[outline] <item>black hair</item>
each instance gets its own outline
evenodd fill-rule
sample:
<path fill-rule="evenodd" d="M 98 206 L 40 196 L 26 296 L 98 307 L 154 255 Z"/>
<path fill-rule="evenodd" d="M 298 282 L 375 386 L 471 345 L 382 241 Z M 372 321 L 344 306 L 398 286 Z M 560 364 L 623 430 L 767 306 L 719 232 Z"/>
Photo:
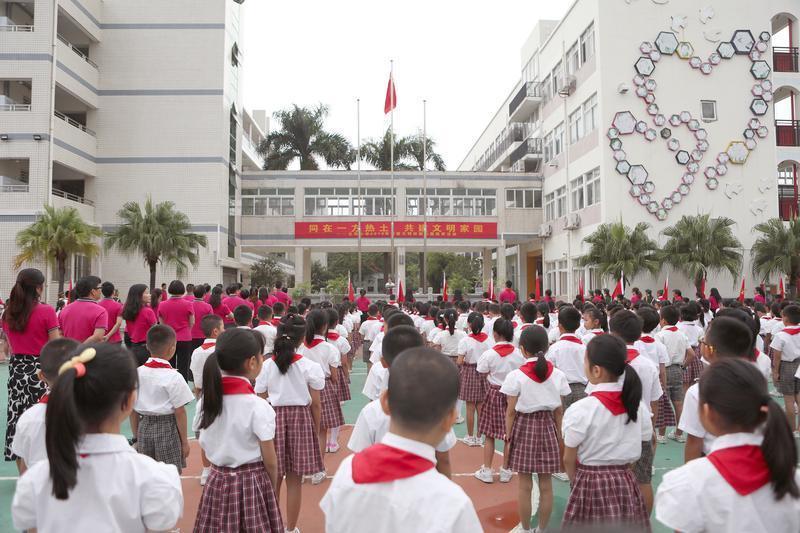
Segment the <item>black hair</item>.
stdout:
<path fill-rule="evenodd" d="M 523 320 L 527 323 L 532 323 L 535 321 L 537 314 L 537 306 L 530 302 L 526 302 L 521 305 L 519 312 Z"/>
<path fill-rule="evenodd" d="M 170 282 L 167 290 L 168 294 L 174 296 L 183 294 L 187 291 L 182 281 L 178 280 L 174 280 Z"/>
<path fill-rule="evenodd" d="M 266 305 L 261 305 L 258 310 L 257 315 L 260 320 L 266 320 L 270 319 L 273 315 L 273 308 Z"/>
<path fill-rule="evenodd" d="M 622 401 L 628 416 L 628 421 L 637 421 L 638 411 L 642 396 L 642 383 L 636 371 L 627 364 L 627 348 L 622 339 L 613 335 L 597 335 L 587 345 L 586 356 L 590 365 L 602 367 L 616 377 L 624 375 L 622 391 Z"/>
<path fill-rule="evenodd" d="M 283 316 L 284 312 L 286 311 L 286 307 L 283 303 L 278 301 L 273 304 L 273 312 L 274 316 Z"/>
<path fill-rule="evenodd" d="M 470 303 L 466 300 L 462 300 L 458 302 L 457 306 L 459 311 L 463 313 L 469 311 L 470 307 Z"/>
<path fill-rule="evenodd" d="M 372 316 L 376 316 L 378 312 L 378 306 L 375 304 L 370 304 L 367 310 L 368 315 Z"/>
<path fill-rule="evenodd" d="M 160 324 L 154 324 L 148 331 L 146 337 L 146 346 L 149 353 L 158 356 L 168 356 L 173 355 L 165 352 L 176 342 L 176 334 L 172 327 Z"/>
<path fill-rule="evenodd" d="M 676 325 L 680 318 L 680 310 L 676 306 L 672 305 L 664 305 L 660 310 L 660 315 L 663 320 L 669 325 Z"/>
<path fill-rule="evenodd" d="M 313 309 L 306 317 L 306 324 L 305 343 L 309 346 L 312 342 L 315 335 L 320 335 L 325 336 L 328 325 L 327 317 L 325 311 L 318 309 Z"/>
<path fill-rule="evenodd" d="M 220 335 L 215 346 L 215 350 L 204 363 L 202 385 L 203 394 L 202 415 L 199 429 L 207 429 L 222 412 L 223 402 L 222 379 L 221 370 L 230 375 L 240 375 L 247 360 L 253 357 L 261 357 L 264 349 L 264 337 L 259 333 L 249 329 L 233 328 L 225 331 Z"/>
<path fill-rule="evenodd" d="M 722 298 L 717 288 L 711 288 L 710 293 L 709 292 L 710 297 L 714 297 L 717 301 L 717 302 L 721 304 Z"/>
<path fill-rule="evenodd" d="M 443 314 L 443 321 L 448 331 L 451 336 L 454 335 L 456 322 L 458 318 L 458 313 L 453 309 L 447 309 Z"/>
<path fill-rule="evenodd" d="M 252 322 L 253 315 L 253 311 L 248 305 L 242 304 L 237 306 L 233 311 L 234 320 L 237 326 L 249 326 Z"/>
<path fill-rule="evenodd" d="M 747 326 L 746 321 L 742 315 L 738 317 L 730 316 L 719 316 L 712 321 L 705 335 L 705 342 L 714 348 L 717 356 L 728 358 L 734 357 L 752 359 L 753 355 L 753 336 L 751 328 Z M 734 309 L 730 311 L 740 311 Z"/>
<path fill-rule="evenodd" d="M 697 319 L 698 310 L 697 307 L 691 304 L 687 304 L 680 307 L 680 317 L 681 321 L 691 322 Z"/>
<path fill-rule="evenodd" d="M 392 420 L 406 428 L 419 431 L 427 431 L 440 424 L 444 417 L 453 411 L 458 396 L 459 379 L 458 370 L 452 361 L 438 351 L 422 347 L 406 349 L 393 361 L 389 375 L 388 402 Z"/>
<path fill-rule="evenodd" d="M 611 333 L 618 336 L 628 344 L 632 344 L 641 337 L 642 329 L 642 319 L 634 312 L 627 310 L 620 310 L 613 315 L 609 321 L 609 326 Z"/>
<path fill-rule="evenodd" d="M 787 306 L 782 310 L 781 315 L 782 317 L 787 319 L 791 325 L 795 325 L 800 324 L 800 306 L 793 304 Z"/>
<path fill-rule="evenodd" d="M 581 314 L 574 306 L 563 306 L 559 309 L 558 316 L 558 324 L 565 330 L 570 333 L 574 333 L 580 326 Z"/>
<path fill-rule="evenodd" d="M 483 329 L 484 325 L 484 318 L 482 314 L 478 312 L 473 312 L 469 314 L 467 321 L 472 334 L 476 335 L 481 333 Z"/>
<path fill-rule="evenodd" d="M 17 276 L 16 280 L 6 304 L 3 314 L 2 319 L 12 331 L 24 331 L 34 307 L 39 301 L 38 287 L 43 287 L 45 280 L 43 273 L 39 270 L 34 268 L 28 268 L 20 271 Z"/>
<path fill-rule="evenodd" d="M 159 305 L 163 292 L 160 288 L 156 288 L 151 291 L 151 300 L 150 304 L 151 308 L 155 311 Z"/>
<path fill-rule="evenodd" d="M 95 352 L 94 358 L 84 364 L 85 374 L 79 378 L 77 368 L 69 368 L 59 375 L 52 388 L 45 418 L 45 442 L 52 485 L 52 492 L 56 499 L 66 500 L 77 482 L 78 459 L 77 445 L 88 427 L 95 427 L 120 410 L 137 386 L 138 377 L 134 356 L 120 344 L 110 343 L 99 343 L 90 345 L 83 344 L 73 351 L 70 355 L 79 355 L 91 347 Z"/>
<path fill-rule="evenodd" d="M 74 289 L 77 298 L 87 298 L 94 289 L 101 283 L 101 278 L 91 275 L 80 278 L 76 283 Z"/>
<path fill-rule="evenodd" d="M 188 294 L 193 294 L 195 287 L 195 285 L 191 283 L 187 283 L 185 286 L 185 292 Z"/>
<path fill-rule="evenodd" d="M 642 333 L 650 333 L 659 325 L 660 321 L 659 315 L 651 306 L 642 306 L 637 309 L 636 313 L 641 320 L 642 324 Z"/>
<path fill-rule="evenodd" d="M 212 309 L 216 309 L 221 305 L 222 301 L 222 296 L 223 292 L 221 287 L 216 286 L 212 290 L 211 295 L 208 302 Z"/>
<path fill-rule="evenodd" d="M 512 342 L 514 335 L 514 329 L 511 321 L 499 318 L 495 320 L 493 327 L 493 332 L 500 336 L 504 341 L 508 342 Z"/>
<path fill-rule="evenodd" d="M 407 315 L 403 313 L 394 313 L 385 319 L 385 330 L 387 331 L 396 327 L 401 326 L 413 326 L 413 319 Z"/>
<path fill-rule="evenodd" d="M 109 281 L 101 283 L 101 292 L 104 297 L 109 298 L 113 296 L 115 288 L 113 283 Z"/>
<path fill-rule="evenodd" d="M 68 359 L 71 354 L 80 344 L 75 340 L 70 338 L 62 337 L 63 338 L 54 339 L 46 343 L 42 348 L 38 359 L 42 373 L 50 381 L 51 385 L 58 376 L 58 371 L 61 365 Z"/>
<path fill-rule="evenodd" d="M 500 304 L 494 303 L 490 303 L 488 306 L 488 311 L 493 314 L 496 315 L 500 315 L 501 311 L 501 308 Z"/>
<path fill-rule="evenodd" d="M 500 306 L 500 314 L 504 319 L 509 320 L 513 320 L 515 314 L 515 310 L 512 304 L 505 303 Z"/>
<path fill-rule="evenodd" d="M 536 304 L 537 312 L 541 316 L 543 320 L 542 325 L 545 329 L 550 329 L 550 315 L 549 317 L 550 307 L 546 302 L 543 301 Z"/>
<path fill-rule="evenodd" d="M 387 331 L 383 338 L 381 346 L 381 356 L 386 362 L 391 367 L 396 357 L 405 350 L 418 347 L 423 347 L 425 343 L 423 338 L 417 329 L 410 325 L 401 325 L 392 328 Z"/>
<path fill-rule="evenodd" d="M 749 353 L 749 357 L 753 362 L 757 359 L 755 351 L 756 346 L 756 342 L 760 333 L 760 321 L 753 317 L 753 316 L 747 309 L 726 309 L 728 308 L 719 310 L 717 317 L 728 317 L 736 319 L 742 322 L 747 326 L 751 333 L 751 343 Z"/>
<path fill-rule="evenodd" d="M 549 346 L 549 339 L 547 331 L 542 327 L 534 325 L 523 330 L 520 337 L 520 346 L 525 349 L 526 355 L 538 357 L 534 368 L 534 372 L 539 379 L 545 381 L 548 365 L 545 355 Z"/>
<path fill-rule="evenodd" d="M 764 424 L 764 437 L 761 448 L 770 473 L 770 481 L 776 499 L 780 500 L 789 495 L 796 500 L 800 495 L 800 490 L 795 479 L 798 455 L 791 429 L 782 408 L 770 396 L 766 381 L 757 368 L 751 363 L 735 359 L 726 359 L 713 364 L 701 375 L 699 383 L 699 398 L 701 404 L 706 404 L 718 414 L 724 426 L 739 431 L 754 432 Z M 763 412 L 763 407 L 767 407 L 767 413 Z"/>
<path fill-rule="evenodd" d="M 593 305 L 587 305 L 584 310 L 584 313 L 589 315 L 598 322 L 598 326 L 604 331 L 608 331 L 608 318 L 606 312 L 602 309 Z"/>
<path fill-rule="evenodd" d="M 244 288 L 239 291 L 239 297 L 245 300 L 248 300 L 250 296 L 250 292 L 248 289 L 244 289 Z"/>
<path fill-rule="evenodd" d="M 281 374 L 286 374 L 292 362 L 297 349 L 302 342 L 304 338 L 306 330 L 306 321 L 299 315 L 290 314 L 283 317 L 277 329 L 277 335 L 274 344 L 274 351 L 273 359 Z"/>
<path fill-rule="evenodd" d="M 139 313 L 144 306 L 142 299 L 144 292 L 148 290 L 148 286 L 144 284 L 134 284 L 129 289 L 127 297 L 121 313 L 123 319 L 130 323 L 134 321 L 138 316 Z"/>
<path fill-rule="evenodd" d="M 339 314 L 337 310 L 331 307 L 324 310 L 328 321 L 328 325 L 329 331 L 334 330 L 339 323 Z"/>
<path fill-rule="evenodd" d="M 223 319 L 219 316 L 215 314 L 209 314 L 202 317 L 201 322 L 201 329 L 206 338 L 209 338 L 212 333 L 214 329 L 218 329 L 222 330 L 224 326 Z"/>
<path fill-rule="evenodd" d="M 197 299 L 202 299 L 206 293 L 206 290 L 204 285 L 203 284 L 199 284 L 194 287 L 192 294 Z"/>

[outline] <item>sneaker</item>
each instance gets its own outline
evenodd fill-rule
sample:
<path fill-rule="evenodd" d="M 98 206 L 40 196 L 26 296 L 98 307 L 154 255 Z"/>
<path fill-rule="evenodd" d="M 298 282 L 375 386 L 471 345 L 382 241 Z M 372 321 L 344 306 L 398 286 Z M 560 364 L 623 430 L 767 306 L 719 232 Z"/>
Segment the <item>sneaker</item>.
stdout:
<path fill-rule="evenodd" d="M 686 443 L 687 441 L 687 437 L 685 433 L 681 433 L 677 438 L 677 442 L 682 443 Z"/>
<path fill-rule="evenodd" d="M 292 530 L 285 529 L 285 533 L 300 533 L 299 527 L 298 529 L 297 527 Z"/>
<path fill-rule="evenodd" d="M 474 477 L 483 482 L 489 484 L 493 483 L 493 473 L 491 469 L 484 466 L 482 466 L 479 470 L 475 472 Z"/>
<path fill-rule="evenodd" d="M 566 473 L 556 473 L 551 475 L 556 479 L 560 481 L 566 482 L 570 481 Z"/>
<path fill-rule="evenodd" d="M 481 447 L 485 445 L 485 435 L 483 435 L 478 439 L 479 443 L 479 447 L 480 445 Z"/>
<path fill-rule="evenodd" d="M 656 442 L 660 444 L 663 444 L 667 442 L 667 437 L 664 435 L 657 434 L 656 438 Z"/>
<path fill-rule="evenodd" d="M 473 447 L 477 445 L 477 439 L 473 436 L 466 435 L 462 440 L 462 442 L 468 446 Z"/>
<path fill-rule="evenodd" d="M 202 470 L 200 478 L 200 484 L 201 486 L 205 486 L 208 477 L 210 473 L 210 467 L 204 467 Z"/>
<path fill-rule="evenodd" d="M 513 476 L 513 472 L 509 469 L 504 468 L 500 466 L 499 473 L 499 481 L 502 483 L 506 483 L 510 482 Z"/>
<path fill-rule="evenodd" d="M 686 435 L 687 434 L 683 433 L 679 435 L 674 431 L 672 431 L 666 436 L 670 439 L 680 443 L 685 443 L 686 441 Z"/>
<path fill-rule="evenodd" d="M 459 415 L 455 422 L 455 424 L 462 424 L 465 422 L 465 418 L 464 417 Z"/>
<path fill-rule="evenodd" d="M 327 476 L 325 471 L 321 471 L 311 476 L 311 479 L 312 485 L 318 485 L 322 483 L 326 478 Z"/>
<path fill-rule="evenodd" d="M 336 453 L 340 448 L 339 444 L 334 442 L 335 443 L 328 443 L 326 448 L 326 452 L 329 453 Z"/>

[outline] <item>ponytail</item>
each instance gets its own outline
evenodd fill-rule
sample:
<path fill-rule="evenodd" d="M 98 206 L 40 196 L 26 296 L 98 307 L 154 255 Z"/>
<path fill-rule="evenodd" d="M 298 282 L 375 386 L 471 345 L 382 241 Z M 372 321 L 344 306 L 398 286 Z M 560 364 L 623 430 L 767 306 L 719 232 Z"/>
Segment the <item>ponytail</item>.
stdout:
<path fill-rule="evenodd" d="M 76 447 L 84 431 L 83 425 L 79 415 L 74 396 L 74 386 L 76 378 L 76 371 L 71 369 L 59 376 L 51 390 L 45 418 L 45 444 L 49 463 L 54 495 L 56 499 L 67 500 L 70 490 L 76 485 L 78 464 Z"/>
<path fill-rule="evenodd" d="M 534 354 L 537 358 L 534 372 L 539 379 L 544 381 L 546 377 L 548 365 L 545 355 L 549 346 L 548 334 L 544 328 L 534 325 L 523 330 L 520 336 L 519 343 L 520 347 L 528 357 Z"/>
<path fill-rule="evenodd" d="M 457 312 L 453 309 L 448 309 L 443 315 L 443 319 L 451 336 L 455 333 L 455 327 L 457 319 Z"/>
<path fill-rule="evenodd" d="M 315 335 L 320 334 L 325 336 L 325 330 L 327 329 L 328 319 L 324 310 L 316 309 L 308 313 L 306 320 L 305 343 L 309 346 L 312 342 Z"/>
<path fill-rule="evenodd" d="M 483 329 L 484 325 L 484 319 L 483 315 L 479 312 L 471 312 L 468 317 L 468 323 L 472 334 L 477 335 L 481 333 Z"/>
<path fill-rule="evenodd" d="M 301 316 L 290 314 L 284 317 L 277 330 L 277 335 L 274 345 L 274 354 L 273 358 L 276 365 L 281 374 L 286 374 L 292 362 L 297 349 L 303 340 L 306 329 L 306 322 Z"/>
<path fill-rule="evenodd" d="M 537 304 L 537 311 L 539 315 L 543 318 L 542 326 L 546 329 L 550 329 L 550 320 L 549 316 L 550 308 L 546 302 L 541 302 Z"/>
<path fill-rule="evenodd" d="M 548 362 L 547 361 L 544 352 L 540 351 L 536 353 L 537 360 L 534 369 L 534 373 L 541 381 L 545 381 L 547 377 Z"/>
<path fill-rule="evenodd" d="M 204 365 L 202 376 L 202 388 L 203 394 L 202 413 L 200 429 L 207 429 L 222 412 L 222 376 L 218 361 L 217 355 L 215 350 L 207 359 Z"/>
<path fill-rule="evenodd" d="M 627 363 L 625 363 L 625 368 L 623 385 L 622 390 L 622 401 L 628 415 L 629 421 L 637 422 L 639 407 L 643 394 L 641 381 L 636 371 Z"/>
<path fill-rule="evenodd" d="M 44 285 L 45 280 L 44 276 L 40 270 L 33 268 L 28 268 L 20 271 L 17 276 L 16 280 L 6 304 L 2 319 L 3 322 L 7 323 L 9 328 L 14 331 L 24 331 L 34 307 L 39 300 L 38 288 Z"/>
<path fill-rule="evenodd" d="M 764 401 L 768 409 L 764 431 L 764 438 L 761 448 L 766 462 L 770 471 L 770 478 L 775 497 L 779 500 L 788 494 L 796 499 L 800 496 L 800 492 L 795 477 L 795 472 L 798 459 L 797 450 L 792 432 L 782 408 L 770 396 L 766 395 Z"/>
<path fill-rule="evenodd" d="M 628 417 L 628 422 L 636 422 L 638 418 L 638 411 L 642 396 L 642 383 L 637 373 L 627 362 L 627 347 L 623 340 L 615 335 L 597 335 L 587 344 L 586 355 L 590 366 L 598 366 L 606 370 L 616 377 L 624 376 L 621 398 Z"/>

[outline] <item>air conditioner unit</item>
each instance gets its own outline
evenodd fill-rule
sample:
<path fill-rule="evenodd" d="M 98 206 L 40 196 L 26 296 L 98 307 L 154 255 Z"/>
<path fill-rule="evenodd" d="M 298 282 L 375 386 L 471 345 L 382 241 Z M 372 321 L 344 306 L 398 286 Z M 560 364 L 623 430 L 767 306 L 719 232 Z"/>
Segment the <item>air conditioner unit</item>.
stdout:
<path fill-rule="evenodd" d="M 563 86 L 558 90 L 558 94 L 563 97 L 566 97 L 572 94 L 575 90 L 577 81 L 575 76 L 569 75 L 564 78 L 563 82 Z"/>
<path fill-rule="evenodd" d="M 545 238 L 550 237 L 552 234 L 552 225 L 550 224 L 542 224 L 539 229 L 539 233 L 540 237 Z"/>
<path fill-rule="evenodd" d="M 564 225 L 564 229 L 571 230 L 579 228 L 581 223 L 579 213 L 571 213 L 565 218 Z"/>

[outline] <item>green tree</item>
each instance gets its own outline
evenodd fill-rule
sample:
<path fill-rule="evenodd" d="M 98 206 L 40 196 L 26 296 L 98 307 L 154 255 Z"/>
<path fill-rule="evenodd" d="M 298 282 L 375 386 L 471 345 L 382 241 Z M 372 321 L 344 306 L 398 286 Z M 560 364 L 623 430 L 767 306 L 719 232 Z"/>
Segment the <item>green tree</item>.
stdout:
<path fill-rule="evenodd" d="M 388 128 L 383 137 L 379 139 L 373 139 L 363 144 L 361 148 L 361 158 L 378 170 L 389 171 L 391 167 L 392 155 L 394 158 L 394 170 L 413 170 L 414 166 L 405 162 L 410 154 L 410 149 L 407 138 L 395 135 L 394 140 L 394 150 L 393 155 L 391 152 L 391 133 Z"/>
<path fill-rule="evenodd" d="M 273 287 L 276 281 L 285 281 L 285 274 L 274 257 L 270 256 L 265 256 L 259 261 L 251 266 L 250 272 L 251 278 L 251 285 L 257 287 Z"/>
<path fill-rule="evenodd" d="M 621 221 L 601 224 L 594 232 L 587 236 L 584 240 L 590 247 L 588 253 L 578 259 L 579 266 L 589 266 L 597 269 L 599 274 L 604 277 L 618 280 L 624 271 L 626 279 L 632 279 L 640 273 L 645 271 L 655 275 L 660 270 L 660 262 L 657 255 L 657 244 L 646 234 L 651 225 L 644 223 L 638 223 L 632 230 Z"/>
<path fill-rule="evenodd" d="M 70 256 L 78 254 L 91 258 L 99 254 L 100 248 L 96 240 L 102 236 L 102 229 L 84 222 L 76 208 L 68 207 L 56 208 L 46 205 L 43 214 L 39 216 L 35 222 L 17 234 L 16 242 L 21 252 L 13 259 L 14 268 L 18 269 L 25 263 L 40 259 L 53 261 L 58 277 L 58 292 L 63 293 L 67 262 Z"/>
<path fill-rule="evenodd" d="M 191 232 L 191 224 L 189 218 L 183 213 L 176 210 L 173 202 L 162 202 L 154 205 L 149 195 L 143 207 L 138 203 L 132 201 L 124 204 L 117 216 L 123 221 L 118 228 L 106 236 L 106 249 L 115 248 L 127 255 L 140 254 L 149 268 L 151 291 L 156 285 L 156 268 L 158 264 L 175 265 L 179 273 L 188 271 L 188 264 L 196 266 L 199 260 L 199 247 L 207 247 L 207 237 Z"/>
<path fill-rule="evenodd" d="M 314 261 L 311 266 L 311 284 L 312 290 L 317 291 L 327 286 L 329 280 L 337 276 L 333 273 L 319 261 Z"/>
<path fill-rule="evenodd" d="M 423 152 L 423 133 L 418 134 L 405 138 L 409 158 L 413 161 L 413 165 L 416 170 L 422 170 L 427 163 L 430 163 L 435 171 L 446 171 L 445 164 L 442 156 L 435 151 L 435 143 L 429 136 L 425 138 L 426 144 Z"/>
<path fill-rule="evenodd" d="M 457 288 L 466 289 L 470 293 L 475 286 L 480 274 L 480 266 L 477 260 L 471 259 L 470 257 L 453 253 L 432 252 L 428 254 L 428 266 L 427 277 L 429 285 L 436 291 L 440 292 L 442 288 L 443 272 L 447 273 L 449 291 L 452 292 L 456 288 L 456 284 L 461 285 Z"/>
<path fill-rule="evenodd" d="M 340 134 L 326 131 L 324 123 L 329 111 L 327 106 L 320 104 L 313 107 L 300 107 L 295 104 L 290 108 L 275 112 L 274 116 L 278 124 L 278 129 L 267 136 L 257 148 L 258 153 L 265 158 L 265 170 L 286 170 L 294 160 L 299 159 L 301 170 L 319 170 L 318 158 L 322 158 L 329 167 L 342 167 L 348 169 L 354 160 L 354 152 L 349 142 Z"/>
<path fill-rule="evenodd" d="M 797 283 L 800 276 L 800 219 L 794 218 L 787 223 L 778 218 L 774 218 L 754 226 L 753 231 L 759 234 L 751 249 L 752 273 L 765 279 L 773 274 L 788 276 L 788 290 L 790 297 L 794 298 L 797 293 Z"/>
<path fill-rule="evenodd" d="M 703 280 L 709 272 L 728 271 L 734 280 L 740 275 L 742 264 L 742 245 L 733 232 L 734 221 L 726 217 L 711 218 L 709 214 L 685 215 L 673 225 L 664 229 L 662 233 L 667 239 L 659 254 L 662 262 L 687 276 L 699 291 Z"/>

